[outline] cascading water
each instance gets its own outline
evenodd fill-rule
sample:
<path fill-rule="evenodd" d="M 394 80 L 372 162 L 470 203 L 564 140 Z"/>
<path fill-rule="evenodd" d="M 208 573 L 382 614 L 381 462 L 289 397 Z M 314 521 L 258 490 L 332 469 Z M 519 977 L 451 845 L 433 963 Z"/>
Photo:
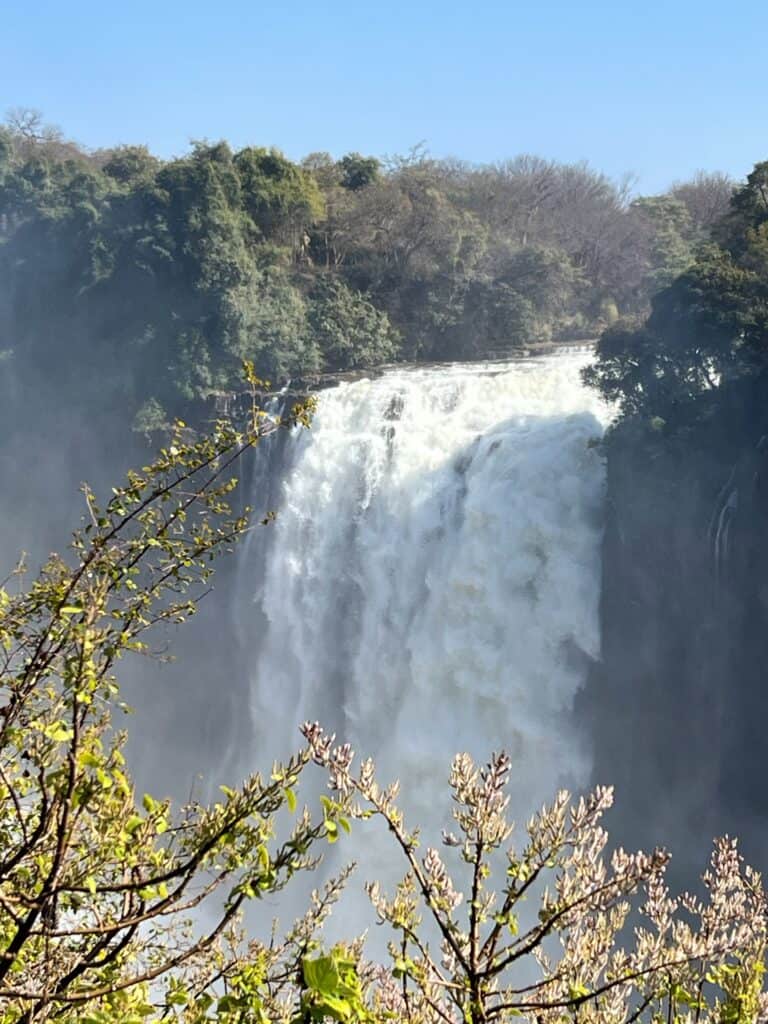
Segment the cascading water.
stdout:
<path fill-rule="evenodd" d="M 513 758 L 513 813 L 524 816 L 562 784 L 585 785 L 589 763 L 568 717 L 589 661 L 599 650 L 598 610 L 604 467 L 591 441 L 601 435 L 606 414 L 596 397 L 581 386 L 579 372 L 590 352 L 570 349 L 556 355 L 502 364 L 474 364 L 398 370 L 322 392 L 311 431 L 300 431 L 284 446 L 277 519 L 261 552 L 251 639 L 256 648 L 252 703 L 257 760 L 262 764 L 297 747 L 299 722 L 315 718 L 377 762 L 381 780 L 408 779 L 403 798 L 409 818 L 437 836 L 448 820 L 446 782 L 451 756 L 460 749 L 482 758 L 504 747 Z"/>

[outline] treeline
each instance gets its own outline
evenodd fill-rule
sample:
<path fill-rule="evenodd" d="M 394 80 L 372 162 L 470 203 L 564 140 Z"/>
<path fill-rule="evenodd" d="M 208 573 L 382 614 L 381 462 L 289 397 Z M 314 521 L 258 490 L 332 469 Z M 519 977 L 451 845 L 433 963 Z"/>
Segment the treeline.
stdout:
<path fill-rule="evenodd" d="M 727 206 L 732 184 L 723 174 L 703 174 L 663 195 L 632 199 L 628 188 L 583 165 L 565 165 L 525 155 L 492 167 L 434 159 L 421 149 L 387 161 L 351 153 L 338 160 L 318 152 L 295 164 L 275 149 L 248 147 L 234 153 L 226 143 L 195 142 L 186 156 L 162 162 L 141 146 L 90 152 L 68 141 L 33 111 L 16 110 L 0 132 L 0 350 L 6 374 L 27 382 L 41 372 L 86 402 L 125 403 L 151 422 L 211 394 L 238 386 L 242 358 L 252 359 L 261 375 L 277 381 L 318 371 L 364 367 L 398 359 L 468 359 L 503 353 L 549 339 L 593 336 L 621 318 L 644 316 L 653 294 L 683 272 Z"/>

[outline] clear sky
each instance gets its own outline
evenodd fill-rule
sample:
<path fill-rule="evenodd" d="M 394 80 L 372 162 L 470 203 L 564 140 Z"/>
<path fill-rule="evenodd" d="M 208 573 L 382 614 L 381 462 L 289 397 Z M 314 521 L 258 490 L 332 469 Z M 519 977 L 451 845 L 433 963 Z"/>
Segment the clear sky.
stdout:
<path fill-rule="evenodd" d="M 446 2 L 431 0 L 337 0 L 330 2 L 239 0 L 99 0 L 7 0 L 0 11 L 0 111 L 19 105 L 36 107 L 79 142 L 90 147 L 143 142 L 161 156 L 181 154 L 191 138 L 228 139 L 235 148 L 245 144 L 277 145 L 292 159 L 320 149 L 338 156 L 352 150 L 378 155 L 404 152 L 423 139 L 432 154 L 488 163 L 525 152 L 566 161 L 584 160 L 614 177 L 634 172 L 640 191 L 657 191 L 703 167 L 743 177 L 757 160 L 768 158 L 768 0 L 715 3 L 710 0 L 526 0 Z"/>

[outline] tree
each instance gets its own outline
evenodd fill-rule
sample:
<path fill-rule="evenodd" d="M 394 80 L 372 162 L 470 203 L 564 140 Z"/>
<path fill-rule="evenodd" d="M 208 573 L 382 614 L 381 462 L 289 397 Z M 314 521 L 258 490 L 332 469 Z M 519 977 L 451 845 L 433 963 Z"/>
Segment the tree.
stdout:
<path fill-rule="evenodd" d="M 7 111 L 6 118 L 6 124 L 12 133 L 31 143 L 37 143 L 52 140 L 60 140 L 63 132 L 57 127 L 45 124 L 42 112 L 34 108 L 24 107 L 14 107 Z"/>
<path fill-rule="evenodd" d="M 381 167 L 380 161 L 373 157 L 364 157 L 358 153 L 349 153 L 341 158 L 339 162 L 340 178 L 340 183 L 342 187 L 351 191 L 356 191 L 373 183 L 379 178 Z"/>
<path fill-rule="evenodd" d="M 349 745 L 336 746 L 317 724 L 306 723 L 303 730 L 316 762 L 328 770 L 330 786 L 344 801 L 352 797 L 354 817 L 381 819 L 408 872 L 390 896 L 374 881 L 367 889 L 380 921 L 392 929 L 390 973 L 380 969 L 371 1001 L 382 1018 L 433 1024 L 486 1024 L 519 1018 L 541 1024 L 569 1021 L 626 1024 L 637 1021 L 757 1022 L 768 1010 L 768 995 L 762 991 L 767 937 L 766 900 L 759 874 L 742 864 L 734 840 L 716 841 L 709 869 L 703 876 L 708 901 L 689 895 L 672 900 L 664 882 L 666 852 L 628 854 L 621 849 L 606 857 L 607 836 L 599 821 L 612 802 L 612 791 L 603 787 L 574 805 L 565 791 L 529 820 L 522 849 L 510 844 L 514 830 L 506 815 L 512 762 L 502 751 L 481 768 L 466 754 L 457 755 L 452 764 L 450 782 L 458 834 L 443 832 L 443 844 L 456 855 L 451 872 L 435 846 L 422 851 L 420 831 L 409 829 L 396 803 L 398 785 L 380 786 L 370 759 L 355 769 Z M 623 944 L 633 905 L 640 916 L 628 945 Z M 525 912 L 528 896 L 539 902 L 538 916 Z"/>
<path fill-rule="evenodd" d="M 339 164 L 327 151 L 314 151 L 303 158 L 300 165 L 303 171 L 313 177 L 326 198 L 329 190 L 340 185 L 340 171 Z"/>
<path fill-rule="evenodd" d="M 325 366 L 332 370 L 361 366 L 370 366 L 394 360 L 398 352 L 400 339 L 388 320 L 386 313 L 379 311 L 363 296 L 351 290 L 341 281 L 329 279 L 320 283 L 311 296 L 309 311 L 309 325 L 314 341 L 322 355 Z"/>
<path fill-rule="evenodd" d="M 124 736 L 113 729 L 113 711 L 121 707 L 114 671 L 118 659 L 131 652 L 147 652 L 147 632 L 157 624 L 182 622 L 195 611 L 195 592 L 211 573 L 211 561 L 247 530 L 247 518 L 231 515 L 226 500 L 236 483 L 230 470 L 275 424 L 253 405 L 249 427 L 241 432 L 221 422 L 208 439 L 184 441 L 189 430 L 179 423 L 168 446 L 142 472 L 132 472 L 103 509 L 86 486 L 87 524 L 74 535 L 71 563 L 54 555 L 28 589 L 13 594 L 9 580 L 0 595 L 0 1022 L 135 1022 L 158 1010 L 163 1016 L 184 1011 L 186 1021 L 202 1020 L 222 978 L 242 986 L 246 965 L 238 948 L 237 916 L 246 901 L 281 888 L 295 872 L 311 866 L 311 845 L 330 828 L 332 810 L 317 824 L 301 813 L 288 837 L 275 841 L 273 817 L 282 807 L 295 808 L 293 790 L 309 758 L 305 751 L 274 770 L 269 781 L 255 775 L 210 807 L 194 803 L 173 814 L 168 802 L 135 794 L 121 751 Z M 211 905 L 211 919 L 194 934 L 183 923 L 193 909 Z M 299 930 L 304 948 L 322 913 L 322 899 Z M 307 408 L 296 407 L 293 421 L 306 422 Z M 248 369 L 253 389 L 260 383 Z"/>
<path fill-rule="evenodd" d="M 585 371 L 584 379 L 613 401 L 618 401 L 624 415 L 642 415 L 667 424 L 670 429 L 710 413 L 727 395 L 730 387 L 740 381 L 759 383 L 768 363 L 768 164 L 758 164 L 743 186 L 734 191 L 730 211 L 713 232 L 720 242 L 699 245 L 694 260 L 652 299 L 651 312 L 642 325 L 616 323 L 599 339 L 596 363 Z M 673 225 L 678 215 L 669 203 L 681 206 L 680 200 L 642 200 L 645 212 L 650 208 L 667 224 L 657 235 L 657 241 L 667 253 L 665 275 L 686 259 L 680 231 Z"/>
<path fill-rule="evenodd" d="M 749 238 L 749 231 L 759 229 L 768 219 L 768 161 L 763 161 L 756 164 L 748 176 L 746 182 L 736 188 L 733 192 L 728 213 L 716 227 L 715 236 L 722 246 L 737 255 L 742 251 Z"/>
<path fill-rule="evenodd" d="M 88 156 L 81 147 L 65 140 L 62 130 L 57 126 L 45 122 L 42 112 L 34 108 L 21 106 L 9 109 L 6 113 L 5 123 L 18 159 L 25 160 L 37 154 L 55 160 L 73 160 L 79 163 L 88 163 Z"/>
<path fill-rule="evenodd" d="M 688 211 L 692 226 L 698 239 L 705 239 L 713 228 L 727 213 L 736 182 L 723 172 L 710 172 L 698 171 L 690 180 L 675 184 L 670 190 L 671 196 L 684 203 Z"/>
<path fill-rule="evenodd" d="M 303 235 L 323 213 L 322 196 L 313 178 L 286 158 L 278 150 L 249 147 L 235 154 L 234 163 L 241 182 L 245 209 L 265 238 L 290 245 L 295 252 L 302 243 Z"/>
<path fill-rule="evenodd" d="M 430 335 L 433 353 L 444 358 L 479 358 L 491 353 L 505 352 L 541 339 L 545 331 L 536 314 L 536 309 L 524 292 L 507 282 L 478 277 L 466 283 L 463 288 L 453 290 L 447 302 L 439 291 L 421 319 Z M 425 340 L 425 348 L 430 343 Z"/>
<path fill-rule="evenodd" d="M 646 278 L 644 285 L 648 293 L 652 294 L 669 284 L 691 264 L 693 256 L 690 240 L 692 231 L 690 214 L 682 200 L 672 196 L 640 197 L 631 204 L 631 211 L 649 228 Z"/>
<path fill-rule="evenodd" d="M 159 169 L 160 163 L 148 150 L 146 146 L 120 146 L 111 150 L 103 151 L 98 155 L 103 159 L 102 169 L 106 175 L 123 185 L 129 185 L 152 178 Z"/>
<path fill-rule="evenodd" d="M 286 272 L 278 267 L 261 273 L 250 288 L 232 294 L 230 310 L 237 325 L 237 331 L 232 331 L 227 343 L 228 351 L 239 357 L 252 358 L 261 374 L 274 381 L 317 371 L 321 367 L 322 359 L 317 340 L 308 321 L 308 303 L 298 288 L 294 286 Z"/>

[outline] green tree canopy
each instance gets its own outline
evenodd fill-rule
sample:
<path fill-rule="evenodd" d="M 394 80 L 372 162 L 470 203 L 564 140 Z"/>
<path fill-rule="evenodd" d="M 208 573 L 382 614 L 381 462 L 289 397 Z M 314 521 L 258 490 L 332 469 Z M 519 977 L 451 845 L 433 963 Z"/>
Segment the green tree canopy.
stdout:
<path fill-rule="evenodd" d="M 768 164 L 759 164 L 742 187 L 734 193 L 730 210 L 715 232 L 721 243 L 701 246 L 693 263 L 652 299 L 652 311 L 641 327 L 617 324 L 600 338 L 595 365 L 585 372 L 586 379 L 611 400 L 618 402 L 623 412 L 657 418 L 671 425 L 698 417 L 717 405 L 735 382 L 759 378 L 768 368 L 768 206 L 765 199 Z"/>
<path fill-rule="evenodd" d="M 313 340 L 322 356 L 323 364 L 330 369 L 343 369 L 348 367 L 369 366 L 392 361 L 399 352 L 399 339 L 386 314 L 378 310 L 360 294 L 353 291 L 341 281 L 330 278 L 321 282 L 312 294 L 308 321 Z"/>
<path fill-rule="evenodd" d="M 356 191 L 373 183 L 379 178 L 381 169 L 381 162 L 374 157 L 365 157 L 358 153 L 349 153 L 341 158 L 338 165 L 340 172 L 340 184 L 344 188 L 352 191 Z"/>
<path fill-rule="evenodd" d="M 282 155 L 279 150 L 250 147 L 242 150 L 235 155 L 234 162 L 243 192 L 243 206 L 265 238 L 296 246 L 299 238 L 321 217 L 323 210 L 323 197 L 313 178 Z"/>

